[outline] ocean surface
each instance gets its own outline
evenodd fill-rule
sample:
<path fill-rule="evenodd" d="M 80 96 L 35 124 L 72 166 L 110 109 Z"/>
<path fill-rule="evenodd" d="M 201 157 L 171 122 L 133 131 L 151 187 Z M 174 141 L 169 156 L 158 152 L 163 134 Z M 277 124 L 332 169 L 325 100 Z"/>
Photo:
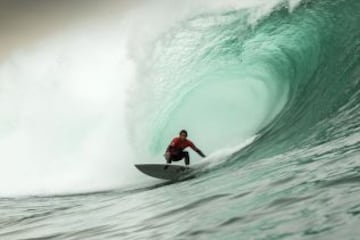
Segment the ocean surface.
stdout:
<path fill-rule="evenodd" d="M 23 239 L 87 239 L 254 239 L 259 240 L 294 239 L 359 239 L 360 231 L 360 0 L 246 1 L 200 1 L 154 1 L 141 4 L 108 19 L 79 22 L 30 46 L 12 52 L 0 65 L 0 240 Z M 192 167 L 196 172 L 195 178 L 173 183 L 159 180 L 143 175 L 134 168 L 135 163 L 164 163 L 162 155 L 170 140 L 183 128 L 188 129 L 189 137 L 208 156 L 203 160 L 190 150 Z"/>

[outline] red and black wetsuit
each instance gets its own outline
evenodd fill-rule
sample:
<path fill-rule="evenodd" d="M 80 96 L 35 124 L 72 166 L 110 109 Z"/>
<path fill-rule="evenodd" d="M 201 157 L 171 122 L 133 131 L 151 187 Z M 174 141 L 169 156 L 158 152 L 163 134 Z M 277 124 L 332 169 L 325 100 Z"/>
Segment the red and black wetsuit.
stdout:
<path fill-rule="evenodd" d="M 196 147 L 192 141 L 185 139 L 183 140 L 179 137 L 175 137 L 171 142 L 166 151 L 170 153 L 170 159 L 167 159 L 168 164 L 172 162 L 170 161 L 177 161 L 181 160 L 185 158 L 185 164 L 188 165 L 190 164 L 190 160 L 189 153 L 183 150 L 188 147 L 190 147 L 191 148 L 201 156 L 204 157 L 206 156 Z"/>

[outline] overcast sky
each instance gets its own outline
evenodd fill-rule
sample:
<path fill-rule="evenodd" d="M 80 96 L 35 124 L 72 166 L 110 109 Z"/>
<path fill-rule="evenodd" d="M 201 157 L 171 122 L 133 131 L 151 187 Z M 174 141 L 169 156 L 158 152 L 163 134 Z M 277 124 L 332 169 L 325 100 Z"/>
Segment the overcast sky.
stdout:
<path fill-rule="evenodd" d="M 0 62 L 4 60 L 13 50 L 24 48 L 54 33 L 61 31 L 78 22 L 95 18 L 99 19 L 121 14 L 123 10 L 130 7 L 130 4 L 123 0 L 108 0 L 104 1 L 92 0 L 0 0 Z M 134 0 L 129 2 L 134 4 Z"/>

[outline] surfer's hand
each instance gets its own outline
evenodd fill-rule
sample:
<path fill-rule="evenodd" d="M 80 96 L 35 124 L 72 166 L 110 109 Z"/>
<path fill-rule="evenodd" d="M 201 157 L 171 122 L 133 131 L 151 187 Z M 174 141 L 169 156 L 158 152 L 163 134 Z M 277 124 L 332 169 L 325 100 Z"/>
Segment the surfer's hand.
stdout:
<path fill-rule="evenodd" d="M 202 157 L 205 158 L 206 157 L 205 154 L 200 150 L 198 148 L 196 152 Z"/>

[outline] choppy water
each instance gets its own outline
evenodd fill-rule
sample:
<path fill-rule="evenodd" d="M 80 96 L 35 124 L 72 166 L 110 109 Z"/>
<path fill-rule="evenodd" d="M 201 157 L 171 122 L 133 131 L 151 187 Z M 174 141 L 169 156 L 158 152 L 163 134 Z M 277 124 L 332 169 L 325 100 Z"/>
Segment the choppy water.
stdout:
<path fill-rule="evenodd" d="M 74 63 L 71 68 L 60 60 L 44 70 L 37 65 L 46 57 L 16 55 L 1 67 L 2 92 L 0 146 L 4 147 L 2 161 L 0 232 L 0 239 L 358 239 L 360 219 L 360 153 L 359 96 L 360 92 L 360 2 L 356 0 L 338 1 L 311 1 L 261 2 L 255 6 L 242 1 L 194 5 L 190 8 L 178 6 L 178 15 L 170 11 L 168 23 L 154 20 L 159 13 L 148 4 L 126 16 L 124 26 L 138 26 L 137 32 L 125 32 L 133 42 L 124 45 L 131 60 L 119 61 L 123 49 L 117 46 L 123 37 L 114 34 L 98 48 L 116 52 L 109 62 L 109 55 L 100 51 L 94 54 L 106 63 L 100 66 L 107 74 L 100 85 L 97 81 L 103 72 L 95 70 L 80 77 L 90 77 L 90 82 L 79 82 L 71 74 L 90 67 L 99 68 L 99 62 L 84 62 L 84 58 L 58 52 L 60 56 Z M 199 170 L 196 178 L 176 183 L 166 183 L 142 176 L 134 170 L 132 164 L 136 162 L 159 162 L 161 154 L 169 140 L 181 128 L 188 128 L 190 136 L 209 156 L 203 163 L 193 155 L 193 166 Z M 9 158 L 11 150 L 17 146 L 26 153 L 31 162 L 24 161 L 20 152 Z M 66 74 L 45 84 L 48 74 L 53 71 Z M 11 104 L 21 105 L 15 113 L 4 104 L 5 99 Z M 41 123 L 60 117 L 61 122 L 40 127 Z M 46 154 L 38 155 L 36 149 L 46 143 Z M 32 77 L 30 86 L 22 77 L 26 72 Z M 22 67 L 30 60 L 36 61 L 29 69 Z M 82 39 L 83 34 L 78 34 L 68 39 Z M 29 93 L 40 92 L 39 100 Z M 37 110 L 35 116 L 25 109 Z M 71 43 L 64 51 L 75 48 Z M 153 19 L 152 24 L 147 24 L 145 19 Z M 146 16 L 144 9 L 154 13 Z M 43 98 L 52 100 L 44 105 Z M 49 106 L 64 111 L 49 110 Z M 87 85 L 85 94 L 80 89 Z M 34 137 L 29 148 L 29 137 Z M 50 117 L 42 119 L 50 111 Z M 21 165 L 29 167 L 19 170 Z"/>

